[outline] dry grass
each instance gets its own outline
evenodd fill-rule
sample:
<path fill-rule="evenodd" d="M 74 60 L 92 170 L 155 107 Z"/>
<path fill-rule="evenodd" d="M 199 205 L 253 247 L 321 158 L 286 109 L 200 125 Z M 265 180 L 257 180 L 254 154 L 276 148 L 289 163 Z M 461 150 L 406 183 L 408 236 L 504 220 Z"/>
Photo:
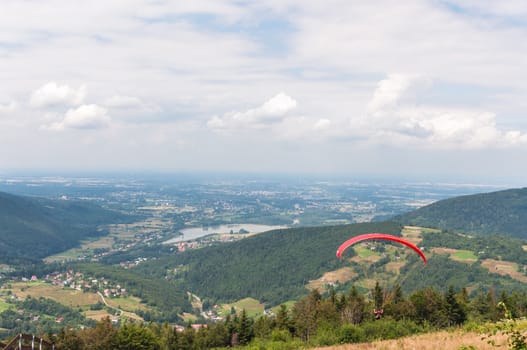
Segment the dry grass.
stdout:
<path fill-rule="evenodd" d="M 107 312 L 108 311 L 102 310 L 89 310 L 84 313 L 86 317 L 86 318 L 98 321 L 105 318 L 110 317 L 110 318 L 115 317 Z"/>
<path fill-rule="evenodd" d="M 434 253 L 439 254 L 449 254 L 449 255 L 454 253 L 458 251 L 457 249 L 448 248 L 440 247 L 438 248 L 433 248 L 430 250 Z"/>
<path fill-rule="evenodd" d="M 479 350 L 494 350 L 497 348 L 486 343 L 486 340 L 481 340 L 481 335 L 477 333 L 453 332 L 440 332 L 408 337 L 392 340 L 378 341 L 370 343 L 349 344 L 329 347 L 315 348 L 319 350 L 410 350 L 458 350 L 463 346 L 467 347 L 472 346 Z M 503 336 L 497 336 L 493 338 L 498 344 L 506 344 L 506 338 Z"/>
<path fill-rule="evenodd" d="M 311 289 L 315 289 L 323 290 L 328 283 L 333 283 L 337 282 L 341 283 L 345 283 L 358 275 L 351 267 L 344 267 L 337 270 L 328 272 L 324 274 L 321 278 L 315 280 L 311 280 L 307 286 L 307 288 Z"/>
<path fill-rule="evenodd" d="M 46 284 L 36 283 L 13 283 L 11 289 L 13 293 L 20 297 L 25 299 L 29 295 L 34 298 L 44 297 L 47 298 L 52 299 L 66 306 L 74 307 L 79 306 L 81 307 L 95 304 L 101 300 L 97 294 L 88 292 L 84 292 L 72 289 Z"/>
<path fill-rule="evenodd" d="M 400 272 L 401 267 L 402 267 L 407 263 L 404 261 L 393 261 L 395 262 L 390 262 L 386 264 L 386 271 L 391 272 L 395 272 L 393 273 L 399 274 Z"/>
<path fill-rule="evenodd" d="M 503 275 L 508 275 L 513 278 L 521 282 L 527 283 L 527 276 L 518 271 L 518 265 L 515 263 L 506 261 L 502 261 L 491 259 L 487 259 L 482 261 L 481 265 L 489 270 L 489 272 L 498 274 Z"/>
<path fill-rule="evenodd" d="M 416 244 L 420 243 L 422 240 L 422 229 L 421 227 L 411 226 L 405 226 L 401 232 L 401 234 L 404 238 L 413 243 Z"/>
<path fill-rule="evenodd" d="M 522 248 L 524 251 L 527 251 L 527 245 L 523 245 Z"/>

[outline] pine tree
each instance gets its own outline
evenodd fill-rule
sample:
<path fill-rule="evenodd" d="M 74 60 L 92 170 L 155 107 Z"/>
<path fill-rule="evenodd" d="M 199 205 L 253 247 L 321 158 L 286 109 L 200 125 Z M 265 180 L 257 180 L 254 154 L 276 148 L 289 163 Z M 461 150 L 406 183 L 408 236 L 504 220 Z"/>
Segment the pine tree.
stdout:
<path fill-rule="evenodd" d="M 445 296 L 446 306 L 446 312 L 449 326 L 463 324 L 466 320 L 466 312 L 462 306 L 457 301 L 453 286 L 450 286 Z"/>
<path fill-rule="evenodd" d="M 377 281 L 374 288 L 372 292 L 374 304 L 375 309 L 377 310 L 382 309 L 384 300 L 383 292 L 380 286 L 378 281 Z"/>
<path fill-rule="evenodd" d="M 252 339 L 253 338 L 253 334 L 252 321 L 248 316 L 245 309 L 243 309 L 239 319 L 238 328 L 237 326 L 239 344 L 242 345 L 247 345 Z"/>

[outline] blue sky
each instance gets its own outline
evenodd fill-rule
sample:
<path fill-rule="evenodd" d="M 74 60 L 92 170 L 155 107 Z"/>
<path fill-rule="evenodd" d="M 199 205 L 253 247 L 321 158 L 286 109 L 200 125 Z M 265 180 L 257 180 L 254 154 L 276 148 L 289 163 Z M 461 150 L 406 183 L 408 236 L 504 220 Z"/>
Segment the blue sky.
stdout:
<path fill-rule="evenodd" d="M 424 179 L 439 178 L 486 181 L 519 180 L 526 171 L 527 125 L 525 114 L 527 107 L 527 4 L 523 1 L 311 1 L 306 0 L 230 1 L 149 1 L 145 0 L 76 2 L 61 0 L 23 1 L 6 0 L 0 3 L 0 170 L 111 171 L 203 171 L 393 176 Z"/>

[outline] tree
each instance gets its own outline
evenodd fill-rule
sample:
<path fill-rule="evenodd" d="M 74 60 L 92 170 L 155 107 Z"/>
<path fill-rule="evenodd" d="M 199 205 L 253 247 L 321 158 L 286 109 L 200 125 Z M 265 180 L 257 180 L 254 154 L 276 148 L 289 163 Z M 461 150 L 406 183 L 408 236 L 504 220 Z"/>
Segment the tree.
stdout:
<path fill-rule="evenodd" d="M 383 292 L 380 286 L 378 281 L 377 281 L 373 290 L 372 293 L 374 304 L 375 309 L 377 310 L 382 309 L 383 306 L 384 298 Z"/>
<path fill-rule="evenodd" d="M 293 318 L 296 332 L 304 341 L 309 341 L 310 337 L 316 333 L 317 325 L 318 307 L 321 299 L 321 295 L 316 288 L 311 293 L 298 301 L 295 305 L 293 311 Z"/>
<path fill-rule="evenodd" d="M 62 328 L 54 339 L 55 349 L 60 350 L 79 350 L 83 349 L 83 344 L 81 339 L 74 330 L 70 330 L 65 328 Z"/>
<path fill-rule="evenodd" d="M 133 323 L 126 323 L 119 328 L 117 336 L 117 345 L 116 349 L 123 350 L 127 350 L 131 349 L 138 350 L 160 350 L 160 345 L 154 334 L 150 329 L 143 326 L 137 325 Z"/>
<path fill-rule="evenodd" d="M 365 311 L 365 305 L 366 305 L 364 297 L 358 293 L 358 292 L 354 285 L 351 289 L 347 298 L 343 297 L 341 301 L 344 305 L 341 312 L 341 316 L 344 321 L 351 323 L 355 325 L 361 323 L 364 317 Z"/>
<path fill-rule="evenodd" d="M 114 350 L 116 347 L 117 330 L 113 328 L 110 318 L 107 317 L 97 322 L 95 328 L 86 330 L 80 334 L 83 342 L 85 346 L 84 347 L 85 350 Z"/>
<path fill-rule="evenodd" d="M 281 304 L 278 311 L 276 315 L 276 327 L 281 330 L 286 330 L 291 333 L 293 330 L 293 324 L 290 315 L 290 313 L 285 304 Z"/>
<path fill-rule="evenodd" d="M 252 321 L 248 316 L 245 309 L 243 309 L 239 318 L 239 321 L 237 329 L 238 331 L 238 336 L 239 344 L 242 345 L 246 345 L 250 342 L 254 335 L 252 325 Z"/>
<path fill-rule="evenodd" d="M 462 305 L 457 301 L 453 286 L 450 286 L 445 296 L 446 307 L 446 311 L 448 322 L 448 326 L 457 325 L 461 324 L 465 322 L 467 317 L 466 312 Z"/>
<path fill-rule="evenodd" d="M 416 292 L 409 297 L 415 309 L 415 320 L 421 323 L 428 322 L 437 327 L 444 327 L 449 323 L 446 314 L 446 304 L 442 295 L 432 288 L 428 288 Z"/>

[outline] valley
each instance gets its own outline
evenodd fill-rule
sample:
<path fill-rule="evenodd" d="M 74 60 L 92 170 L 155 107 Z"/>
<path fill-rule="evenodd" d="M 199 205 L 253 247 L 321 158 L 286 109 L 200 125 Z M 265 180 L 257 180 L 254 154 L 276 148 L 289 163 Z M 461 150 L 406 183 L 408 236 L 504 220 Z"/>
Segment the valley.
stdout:
<path fill-rule="evenodd" d="M 132 322 L 166 322 L 180 328 L 186 325 L 222 324 L 244 312 L 254 321 L 263 317 L 274 318 L 288 307 L 290 315 L 310 293 L 320 293 L 324 299 L 333 294 L 344 295 L 353 290 L 363 296 L 365 305 L 372 304 L 377 287 L 389 298 L 398 289 L 411 298 L 428 287 L 445 294 L 447 286 L 466 289 L 471 304 L 487 293 L 513 294 L 524 289 L 527 282 L 526 240 L 504 236 L 478 235 L 417 225 L 411 220 L 405 223 L 403 214 L 419 203 L 435 202 L 458 192 L 465 194 L 480 190 L 476 187 L 417 185 L 389 185 L 323 182 L 280 184 L 234 182 L 227 184 L 163 184 L 133 181 L 129 183 L 108 179 L 97 182 L 99 187 L 85 186 L 87 182 L 64 178 L 64 185 L 23 187 L 23 182 L 17 182 L 15 188 L 19 192 L 46 195 L 50 200 L 85 201 L 120 215 L 96 227 L 100 235 L 79 240 L 68 249 L 45 257 L 41 263 L 29 259 L 1 265 L 0 319 L 5 318 L 2 334 L 8 335 L 16 329 L 36 330 L 44 324 L 51 324 L 52 316 L 28 308 L 28 300 L 43 304 L 54 302 L 66 309 L 55 320 L 52 330 L 67 324 L 73 327 L 89 327 L 108 318 L 115 326 Z M 382 232 L 398 235 L 419 246 L 430 262 L 424 267 L 415 253 L 399 244 L 380 241 L 362 242 L 347 250 L 341 260 L 334 257 L 337 246 L 349 237 L 367 232 Z M 6 328 L 16 317 L 13 313 L 19 313 L 19 327 Z M 397 221 L 381 221 L 390 213 Z"/>

